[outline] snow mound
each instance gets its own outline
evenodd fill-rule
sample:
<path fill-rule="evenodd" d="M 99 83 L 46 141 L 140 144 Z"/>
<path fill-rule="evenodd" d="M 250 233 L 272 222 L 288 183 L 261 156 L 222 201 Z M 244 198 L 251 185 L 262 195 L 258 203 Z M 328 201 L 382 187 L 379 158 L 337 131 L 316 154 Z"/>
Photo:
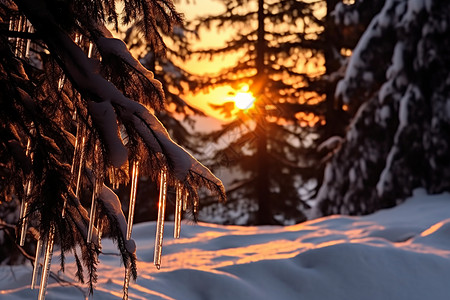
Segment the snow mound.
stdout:
<path fill-rule="evenodd" d="M 413 197 L 397 207 L 362 217 L 331 216 L 287 227 L 272 226 L 252 227 L 224 226 L 202 223 L 198 225 L 183 224 L 180 240 L 171 238 L 173 225 L 167 224 L 161 271 L 156 270 L 152 263 L 155 223 L 137 224 L 133 231 L 133 237 L 137 244 L 138 270 L 138 280 L 130 285 L 129 295 L 131 299 L 218 299 L 343 299 L 347 300 L 372 299 L 421 300 L 425 299 L 448 300 L 450 271 L 450 194 L 428 196 L 421 190 L 417 190 Z M 98 283 L 92 299 L 121 299 L 123 271 L 117 251 L 111 240 L 103 240 L 103 253 L 100 258 Z M 0 299 L 15 299 L 36 298 L 38 292 L 29 290 L 32 266 L 0 266 Z M 51 279 L 46 299 L 82 299 L 84 286 L 77 283 L 63 287 Z M 74 271 L 73 258 L 67 257 L 66 276 Z M 58 266 L 54 264 L 52 271 L 57 272 Z M 66 277 L 70 283 L 74 280 Z"/>

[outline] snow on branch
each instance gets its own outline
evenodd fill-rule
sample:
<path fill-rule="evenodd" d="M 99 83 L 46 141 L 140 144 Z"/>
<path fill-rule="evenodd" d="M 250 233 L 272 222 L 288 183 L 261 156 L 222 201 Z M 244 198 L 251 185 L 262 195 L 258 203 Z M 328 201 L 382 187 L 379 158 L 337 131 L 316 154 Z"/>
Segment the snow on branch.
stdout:
<path fill-rule="evenodd" d="M 338 82 L 335 93 L 335 96 L 342 99 L 346 103 L 350 103 L 356 96 L 360 102 L 363 102 L 366 98 L 370 96 L 373 91 L 375 79 L 383 76 L 384 70 L 383 66 L 389 64 L 389 61 L 384 61 L 390 58 L 393 51 L 393 46 L 388 43 L 390 35 L 394 34 L 393 25 L 397 22 L 399 17 L 395 13 L 396 1 L 387 1 L 382 10 L 377 16 L 375 16 L 362 36 L 354 50 L 346 71 L 344 79 Z M 369 49 L 375 48 L 380 49 L 379 45 L 384 45 L 383 53 L 375 53 Z"/>
<path fill-rule="evenodd" d="M 51 33 L 43 36 L 52 51 L 58 55 L 61 66 L 74 84 L 85 97 L 89 100 L 88 105 L 89 112 L 102 138 L 105 142 L 110 161 L 114 166 L 119 167 L 127 160 L 128 152 L 119 136 L 117 121 L 117 109 L 119 112 L 120 118 L 131 122 L 148 147 L 156 153 L 160 152 L 164 154 L 177 179 L 182 182 L 186 180 L 188 173 L 196 174 L 215 185 L 218 192 L 222 195 L 223 189 L 221 181 L 169 137 L 167 131 L 155 116 L 141 104 L 126 97 L 110 82 L 105 79 L 97 72 L 95 63 L 87 57 L 85 53 L 57 26 L 44 4 L 40 5 L 38 1 L 20 1 L 27 3 L 28 14 L 36 29 Z M 104 36 L 99 36 L 97 42 L 101 50 L 107 53 L 111 53 L 123 60 L 144 76 L 162 92 L 160 83 L 155 79 L 152 72 L 147 70 L 136 60 L 130 54 L 123 42 L 111 38 L 111 33 L 105 28 L 98 26 Z M 43 30 L 52 27 L 51 31 Z"/>
<path fill-rule="evenodd" d="M 39 220 L 44 220 L 47 226 L 39 225 L 42 235 L 37 242 L 46 243 L 45 270 L 50 269 L 54 241 L 59 242 L 63 253 L 81 244 L 83 253 L 82 257 L 88 272 L 91 293 L 96 279 L 96 265 L 102 231 L 110 235 L 117 242 L 125 268 L 124 295 L 126 300 L 129 281 L 137 276 L 135 251 L 137 247 L 131 237 L 134 207 L 138 174 L 146 175 L 153 179 L 160 179 L 160 205 L 162 213 L 158 215 L 158 241 L 159 257 L 155 264 L 159 269 L 164 225 L 164 214 L 167 186 L 171 185 L 177 189 L 178 233 L 181 222 L 181 209 L 191 208 L 195 215 L 199 201 L 198 188 L 204 186 L 224 200 L 225 194 L 222 182 L 183 148 L 173 141 L 162 124 L 145 104 L 150 103 L 154 109 L 157 98 L 162 106 L 164 95 L 161 83 L 154 78 L 154 74 L 132 56 L 123 42 L 114 38 L 110 32 L 91 15 L 74 17 L 64 25 L 46 0 L 16 0 L 19 9 L 30 23 L 41 40 L 43 61 L 50 61 L 50 70 L 41 93 L 52 102 L 55 113 L 50 115 L 54 126 L 54 132 L 40 144 L 35 145 L 35 153 L 53 148 L 52 164 L 44 167 L 40 175 L 46 183 L 46 189 L 31 200 L 32 180 L 27 180 L 21 215 L 24 224 L 29 215 L 27 205 L 31 203 L 33 211 L 40 212 L 42 204 L 52 207 Z M 105 184 L 106 174 L 110 174 L 110 183 L 113 187 L 132 179 L 132 188 L 128 221 L 124 216 L 119 198 Z M 24 91 L 17 89 L 26 107 L 40 106 L 38 99 L 34 100 Z M 144 11 L 153 5 L 169 8 L 168 17 L 172 12 L 171 1 L 146 1 L 147 8 L 139 8 Z M 90 214 L 81 204 L 86 197 L 91 198 Z M 44 296 L 47 280 L 43 278 L 39 294 Z M 43 130 L 49 128 L 36 121 L 36 128 Z M 65 233 L 72 230 L 76 232 L 71 240 Z M 87 55 L 82 48 L 89 44 Z M 55 137 L 65 141 L 63 146 Z M 76 137 L 71 136 L 76 126 Z M 133 170 L 130 174 L 127 169 L 131 165 Z M 52 170 L 51 177 L 45 168 Z M 26 234 L 26 229 L 23 225 L 22 233 Z M 31 136 L 27 142 L 32 145 Z M 53 118 L 57 113 L 60 118 Z M 168 18 L 167 23 L 174 21 Z"/>
<path fill-rule="evenodd" d="M 159 81 L 154 78 L 154 73 L 147 69 L 135 58 L 130 53 L 125 43 L 121 40 L 113 37 L 110 31 L 102 23 L 90 23 L 91 28 L 90 32 L 95 43 L 102 57 L 111 56 L 127 65 L 134 71 L 145 78 L 150 86 L 154 88 L 156 96 L 160 101 L 160 106 L 163 107 L 164 93 L 162 85 Z"/>

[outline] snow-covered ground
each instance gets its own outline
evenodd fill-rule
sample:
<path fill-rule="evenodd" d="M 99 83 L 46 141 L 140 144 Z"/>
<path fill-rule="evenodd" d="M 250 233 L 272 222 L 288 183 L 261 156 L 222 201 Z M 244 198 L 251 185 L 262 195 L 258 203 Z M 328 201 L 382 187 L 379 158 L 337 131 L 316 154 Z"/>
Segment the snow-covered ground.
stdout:
<path fill-rule="evenodd" d="M 399 300 L 450 299 L 450 194 L 427 196 L 423 190 L 416 190 L 413 197 L 397 207 L 362 217 L 331 216 L 288 227 L 252 227 L 220 226 L 203 223 L 197 225 L 183 224 L 181 239 L 175 240 L 171 237 L 173 228 L 171 223 L 166 224 L 165 237 L 161 270 L 157 270 L 152 264 L 155 223 L 137 224 L 132 232 L 138 246 L 138 281 L 131 284 L 129 293 L 130 299 L 181 299 L 186 300 L 207 299 L 318 299 Z M 123 273 L 115 246 L 105 239 L 99 269 L 98 283 L 92 299 L 121 299 Z M 1 266 L 0 271 L 0 299 L 37 299 L 37 290 L 30 291 L 31 266 Z M 85 287 L 62 286 L 51 279 L 46 299 L 84 299 Z M 64 278 L 69 280 L 74 268 L 73 264 L 68 264 Z M 57 273 L 59 261 L 55 252 L 53 270 Z"/>

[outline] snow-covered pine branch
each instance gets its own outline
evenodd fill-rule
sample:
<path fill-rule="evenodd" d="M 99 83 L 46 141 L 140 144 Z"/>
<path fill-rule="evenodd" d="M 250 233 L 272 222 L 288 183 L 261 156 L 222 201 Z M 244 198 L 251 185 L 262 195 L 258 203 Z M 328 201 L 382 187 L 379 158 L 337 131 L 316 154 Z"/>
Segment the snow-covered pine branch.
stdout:
<path fill-rule="evenodd" d="M 66 2 L 53 5 L 47 1 L 16 0 L 17 7 L 4 5 L 0 10 L 1 20 L 9 18 L 11 28 L 26 32 L 32 29 L 40 40 L 33 40 L 32 53 L 40 63 L 33 62 L 29 56 L 30 43 L 16 37 L 14 41 L 0 35 L 7 46 L 0 49 L 12 63 L 0 65 L 6 71 L 0 74 L 12 96 L 11 102 L 5 102 L 3 117 L 9 124 L 0 130 L 3 145 L 12 153 L 5 166 L 11 166 L 14 184 L 12 191 L 22 199 L 19 227 L 21 246 L 27 239 L 27 227 L 35 227 L 39 232 L 35 269 L 33 273 L 33 287 L 37 282 L 37 271 L 41 262 L 44 266 L 40 286 L 39 299 L 44 299 L 54 243 L 61 247 L 61 265 L 64 269 L 64 252 L 73 251 L 77 262 L 77 277 L 83 282 L 83 265 L 87 272 L 91 293 L 97 278 L 96 265 L 101 248 L 100 237 L 107 234 L 117 242 L 125 269 L 124 294 L 126 299 L 130 277 L 136 278 L 135 245 L 131 237 L 135 196 L 139 174 L 160 182 L 160 207 L 164 207 L 167 187 L 172 185 L 177 191 L 177 219 L 178 235 L 181 216 L 181 207 L 190 209 L 195 215 L 198 203 L 198 189 L 203 185 L 224 200 L 225 196 L 222 182 L 205 167 L 171 139 L 167 131 L 152 112 L 163 107 L 164 94 L 160 82 L 131 55 L 123 42 L 113 37 L 102 23 L 108 16 L 117 22 L 113 1 L 106 3 L 95 1 L 64 6 Z M 180 21 L 171 1 L 135 0 L 125 2 L 126 18 L 142 21 L 146 36 L 160 46 L 163 40 L 156 30 L 156 21 L 161 22 L 163 30 L 170 31 L 173 23 Z M 117 184 L 131 182 L 130 208 L 127 221 L 122 211 L 120 200 L 107 185 L 108 181 L 113 188 L 117 188 Z M 164 209 L 161 211 L 158 226 L 157 247 L 161 255 Z M 155 264 L 159 269 L 160 259 L 155 256 Z M 81 250 L 82 265 L 76 253 Z M 13 129 L 5 136 L 2 132 Z"/>

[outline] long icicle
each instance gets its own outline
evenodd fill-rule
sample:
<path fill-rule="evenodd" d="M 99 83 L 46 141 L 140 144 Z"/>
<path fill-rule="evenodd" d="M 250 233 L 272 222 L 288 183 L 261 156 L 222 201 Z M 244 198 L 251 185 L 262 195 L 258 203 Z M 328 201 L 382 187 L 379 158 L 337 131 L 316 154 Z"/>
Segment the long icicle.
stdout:
<path fill-rule="evenodd" d="M 73 176 L 74 170 L 75 172 L 75 167 L 77 155 L 80 136 L 81 135 L 80 124 L 78 120 L 78 117 L 76 109 L 73 116 L 73 120 L 75 120 L 76 122 L 76 133 L 75 138 L 74 151 L 72 163 L 71 168 L 71 173 Z"/>
<path fill-rule="evenodd" d="M 64 220 L 65 216 L 65 213 L 67 205 L 67 197 L 64 197 L 63 207 L 61 212 L 61 216 Z"/>
<path fill-rule="evenodd" d="M 97 197 L 96 192 L 98 188 L 97 187 L 97 180 L 94 180 L 92 192 L 91 209 L 90 211 L 89 224 L 87 236 L 87 243 L 90 243 L 92 240 L 92 236 L 95 220 L 95 214 L 97 201 L 96 200 Z"/>
<path fill-rule="evenodd" d="M 35 260 L 34 265 L 31 284 L 31 289 L 34 289 L 36 285 L 39 271 L 41 267 L 41 261 L 43 245 L 43 241 L 41 237 L 38 240 L 36 248 Z"/>
<path fill-rule="evenodd" d="M 131 237 L 134 216 L 135 204 L 137 187 L 139 172 L 139 161 L 135 160 L 132 165 L 131 187 L 130 198 L 128 217 L 127 235 L 127 239 L 128 241 Z"/>
<path fill-rule="evenodd" d="M 180 237 L 181 225 L 181 220 L 183 201 L 183 187 L 181 183 L 177 183 L 176 188 L 176 204 L 175 209 L 174 230 L 174 238 L 178 239 Z"/>
<path fill-rule="evenodd" d="M 167 179 L 166 170 L 162 168 L 160 176 L 160 190 L 158 208 L 158 216 L 156 230 L 156 234 L 154 254 L 154 264 L 159 271 L 161 264 L 162 243 L 163 241 L 164 223 L 166 203 Z"/>
<path fill-rule="evenodd" d="M 182 201 L 182 204 L 183 208 L 182 206 L 183 211 L 186 211 L 187 209 L 187 205 L 189 192 L 186 190 L 185 189 Z"/>
<path fill-rule="evenodd" d="M 21 229 L 22 228 L 24 223 L 25 223 L 25 218 L 24 220 L 25 212 L 26 200 L 24 196 L 21 200 L 20 210 L 19 215 L 19 219 L 22 223 Z M 25 194 L 28 187 L 28 180 L 27 183 L 25 187 Z"/>
<path fill-rule="evenodd" d="M 26 183 L 25 188 L 25 197 L 23 198 L 22 199 L 21 203 L 20 212 L 21 228 L 19 244 L 20 246 L 24 246 L 26 237 L 26 235 L 28 228 L 28 216 L 27 218 L 28 210 L 28 199 L 31 193 L 32 185 L 31 179 L 29 178 Z M 29 138 L 27 142 L 26 151 L 26 156 L 30 157 L 31 161 L 33 160 L 33 156 L 31 152 L 31 139 Z M 34 130 L 32 127 L 31 131 L 33 132 Z"/>
<path fill-rule="evenodd" d="M 9 20 L 9 29 L 7 30 L 11 31 L 9 32 L 14 31 L 15 23 L 14 17 L 12 15 Z M 8 39 L 10 42 L 14 41 L 15 38 L 11 37 L 8 37 Z"/>
<path fill-rule="evenodd" d="M 53 251 L 54 240 L 55 228 L 54 224 L 51 224 L 50 232 L 48 234 L 44 263 L 39 293 L 38 300 L 44 300 L 45 298 L 46 290 L 48 282 L 48 278 L 49 276 Z"/>
<path fill-rule="evenodd" d="M 123 289 L 124 293 L 123 294 L 123 299 L 121 300 L 128 300 L 128 294 L 129 286 L 131 275 L 131 267 L 129 266 L 125 266 L 125 273 Z"/>
<path fill-rule="evenodd" d="M 15 52 L 15 56 L 21 58 L 23 53 L 22 52 L 21 46 L 23 39 L 19 38 L 16 38 Z M 24 17 L 20 15 L 17 30 L 19 32 L 23 32 L 22 25 L 23 27 Z"/>
<path fill-rule="evenodd" d="M 84 149 L 86 137 L 85 136 L 85 132 L 82 128 L 81 130 L 82 134 L 81 144 L 80 146 L 81 150 L 79 166 L 77 178 L 76 188 L 75 195 L 78 199 L 80 186 L 81 178 L 81 174 L 83 167 L 84 158 L 85 154 L 85 149 Z"/>
<path fill-rule="evenodd" d="M 25 57 L 28 58 L 29 58 L 30 54 L 31 43 L 31 39 L 27 39 L 25 54 Z M 34 31 L 33 26 L 32 28 L 31 24 L 27 19 L 27 23 L 26 24 L 28 32 L 33 33 Z"/>
<path fill-rule="evenodd" d="M 75 170 L 76 159 L 78 155 L 79 147 L 79 141 L 81 133 L 80 130 L 80 125 L 78 121 L 77 120 L 77 113 L 76 109 L 73 116 L 73 120 L 77 121 L 76 132 L 75 141 L 73 158 L 71 168 L 71 174 L 72 178 L 73 178 Z M 61 214 L 62 218 L 65 218 L 65 214 L 67 203 L 67 199 L 65 196 Z"/>
<path fill-rule="evenodd" d="M 92 185 L 92 192 L 91 207 L 89 220 L 89 224 L 87 238 L 87 243 L 88 243 L 92 242 L 92 238 L 94 227 L 95 221 L 96 221 L 97 199 L 99 195 L 102 188 L 103 183 L 100 174 L 95 174 L 94 172 L 94 179 Z M 96 143 L 94 149 L 94 159 L 93 166 L 95 167 L 98 161 L 98 153 L 100 147 L 99 147 L 98 143 Z"/>
<path fill-rule="evenodd" d="M 24 201 L 23 215 L 21 227 L 21 233 L 19 246 L 24 246 L 28 229 L 28 216 L 27 218 L 28 210 L 28 202 Z M 28 183 L 28 186 L 30 186 L 30 183 Z"/>
<path fill-rule="evenodd" d="M 113 190 L 117 189 L 116 186 L 116 180 L 115 171 L 114 167 L 110 167 L 109 172 L 109 179 L 111 186 L 111 187 Z"/>

